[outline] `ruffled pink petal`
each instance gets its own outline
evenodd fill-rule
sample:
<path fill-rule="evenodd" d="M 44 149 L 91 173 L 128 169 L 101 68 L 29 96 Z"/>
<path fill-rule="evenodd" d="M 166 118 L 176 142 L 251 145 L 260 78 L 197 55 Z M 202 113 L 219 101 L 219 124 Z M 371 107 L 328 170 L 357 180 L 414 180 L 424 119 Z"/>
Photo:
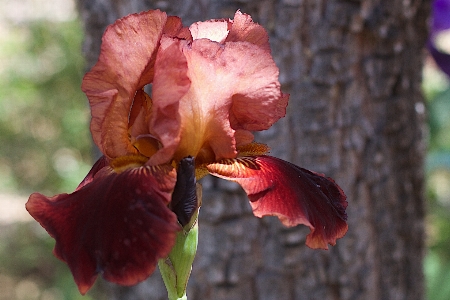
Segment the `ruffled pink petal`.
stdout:
<path fill-rule="evenodd" d="M 188 76 L 191 81 L 191 85 L 189 90 L 180 101 L 179 111 L 181 119 L 180 143 L 177 150 L 176 157 L 197 156 L 198 150 L 207 146 L 211 148 L 216 159 L 236 157 L 236 149 L 235 130 L 245 130 L 250 131 L 267 129 L 280 118 L 285 115 L 288 97 L 281 92 L 278 80 L 278 70 L 269 52 L 247 42 L 234 42 L 223 45 L 204 39 L 193 41 L 192 47 L 184 47 L 183 52 L 187 58 L 188 68 Z M 245 134 L 241 131 L 240 136 L 250 136 Z"/>
<path fill-rule="evenodd" d="M 236 129 L 234 134 L 236 143 L 236 147 L 242 146 L 250 143 L 254 141 L 254 135 L 249 131 L 241 129 Z"/>
<path fill-rule="evenodd" d="M 124 285 L 133 285 L 145 279 L 154 271 L 157 260 L 167 256 L 174 244 L 176 233 L 179 228 L 176 215 L 167 207 L 176 179 L 176 173 L 171 166 L 161 166 L 157 167 L 143 167 L 127 170 L 119 174 L 115 173 L 109 166 L 95 172 L 92 180 L 71 194 L 61 194 L 49 198 L 37 193 L 31 195 L 26 205 L 27 210 L 47 231 L 57 241 L 53 253 L 68 264 L 80 291 L 84 295 L 93 284 L 99 272 L 107 280 Z"/>
<path fill-rule="evenodd" d="M 163 34 L 168 35 L 166 36 L 173 37 L 184 38 L 189 39 L 190 33 L 187 32 L 189 32 L 188 28 L 183 27 L 182 22 L 180 18 L 176 16 L 168 16 L 163 30 Z M 189 35 L 185 36 L 183 36 L 187 33 Z M 191 41 L 193 39 L 191 38 L 190 38 Z"/>
<path fill-rule="evenodd" d="M 278 217 L 284 225 L 289 226 L 303 224 L 311 228 L 306 240 L 306 245 L 312 248 L 328 249 L 328 244 L 335 245 L 337 239 L 344 236 L 348 228 L 346 221 L 347 217 L 345 210 L 347 206 L 346 196 L 340 187 L 331 179 L 304 169 L 285 161 L 269 156 L 250 156 L 233 159 L 227 159 L 207 166 L 208 171 L 213 175 L 239 183 L 248 195 L 255 216 L 262 217 L 268 215 L 273 215 Z"/>
<path fill-rule="evenodd" d="M 194 23 L 189 27 L 189 32 L 190 30 L 193 40 L 201 39 L 205 38 L 215 42 L 221 43 L 225 41 L 229 32 L 228 28 L 230 24 L 230 20 L 220 19 L 215 20 L 210 20 L 202 22 L 198 22 Z"/>
<path fill-rule="evenodd" d="M 231 27 L 228 36 L 226 37 L 225 42 L 231 42 L 244 41 L 249 42 L 258 46 L 267 51 L 270 51 L 269 37 L 266 31 L 262 26 L 258 24 L 253 22 L 251 16 L 246 14 L 241 13 L 239 10 L 235 14 L 234 18 L 231 22 Z"/>
<path fill-rule="evenodd" d="M 148 124 L 151 113 L 151 100 L 149 96 L 142 90 L 138 90 L 136 93 L 129 116 L 129 128 L 128 132 L 132 142 L 139 136 L 149 134 Z"/>
<path fill-rule="evenodd" d="M 250 15 L 242 13 L 238 10 L 235 14 L 234 19 L 215 19 L 201 22 L 197 22 L 188 27 L 194 40 L 205 38 L 223 44 L 226 42 L 248 42 L 258 46 L 265 50 L 270 51 L 269 37 L 265 29 L 261 25 L 254 23 Z"/>
<path fill-rule="evenodd" d="M 153 100 L 152 113 L 149 126 L 151 133 L 162 143 L 163 148 L 150 158 L 149 165 L 156 165 L 170 161 L 179 143 L 181 131 L 181 122 L 179 108 L 181 99 L 189 89 L 191 82 L 187 75 L 187 71 L 188 67 L 186 59 L 181 50 L 182 45 L 188 42 L 167 37 L 162 37 L 155 64 L 155 76 L 152 91 Z"/>
<path fill-rule="evenodd" d="M 102 40 L 101 52 L 98 62 L 85 76 L 82 83 L 82 89 L 86 94 L 90 102 L 92 118 L 91 123 L 91 131 L 95 142 L 102 152 L 109 158 L 113 158 L 136 152 L 130 143 L 128 136 L 128 118 L 135 92 L 153 79 L 153 67 L 154 55 L 167 18 L 166 14 L 158 10 L 154 10 L 128 16 L 118 20 L 107 28 Z"/>

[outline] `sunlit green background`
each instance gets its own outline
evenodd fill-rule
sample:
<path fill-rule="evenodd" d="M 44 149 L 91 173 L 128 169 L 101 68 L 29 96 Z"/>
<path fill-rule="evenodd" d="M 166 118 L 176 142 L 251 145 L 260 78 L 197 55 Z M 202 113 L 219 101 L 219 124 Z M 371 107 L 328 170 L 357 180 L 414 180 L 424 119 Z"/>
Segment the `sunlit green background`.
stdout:
<path fill-rule="evenodd" d="M 66 265 L 58 262 L 51 253 L 54 243 L 36 222 L 31 222 L 23 206 L 29 194 L 37 190 L 47 195 L 72 191 L 86 174 L 92 164 L 92 144 L 88 130 L 89 112 L 86 99 L 80 88 L 84 65 L 81 49 L 83 28 L 76 15 L 73 1 L 67 0 L 51 1 L 39 0 L 13 1 L 1 0 L 0 5 L 0 223 L 0 300 L 23 299 L 59 300 L 64 299 L 101 299 L 99 285 L 85 297 L 80 296 Z M 430 300 L 450 300 L 450 202 L 450 85 L 448 80 L 429 59 L 424 70 L 424 87 L 429 115 L 429 152 L 427 160 L 427 189 L 428 205 L 427 230 L 429 251 L 424 266 L 427 278 L 428 296 Z"/>
<path fill-rule="evenodd" d="M 52 254 L 53 242 L 35 222 L 31 222 L 24 208 L 24 204 L 30 192 L 39 191 L 48 195 L 73 190 L 90 169 L 92 144 L 87 124 L 90 118 L 87 100 L 79 88 L 84 71 L 84 63 L 81 50 L 83 28 L 76 15 L 74 2 L 65 0 L 54 1 L 36 0 L 13 1 L 1 0 L 0 5 L 0 300 L 27 299 L 57 300 L 64 299 L 101 299 L 93 293 L 86 297 L 81 297 L 66 266 L 58 261 Z"/>

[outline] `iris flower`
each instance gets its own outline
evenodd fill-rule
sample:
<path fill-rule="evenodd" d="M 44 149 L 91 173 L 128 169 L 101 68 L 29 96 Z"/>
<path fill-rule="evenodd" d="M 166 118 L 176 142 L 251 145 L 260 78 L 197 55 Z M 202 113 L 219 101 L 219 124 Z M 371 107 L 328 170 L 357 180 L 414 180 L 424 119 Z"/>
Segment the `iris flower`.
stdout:
<path fill-rule="evenodd" d="M 156 10 L 125 16 L 108 27 L 103 37 L 99 61 L 83 78 L 82 89 L 89 100 L 92 117 L 90 127 L 94 142 L 103 154 L 74 192 L 50 197 L 37 193 L 31 195 L 25 207 L 56 241 L 54 254 L 67 263 L 82 295 L 92 286 L 99 272 L 106 280 L 124 285 L 133 285 L 147 278 L 154 270 L 158 260 L 166 257 L 174 245 L 176 234 L 181 228 L 181 218 L 171 206 L 172 195 L 177 182 L 177 168 L 186 157 L 195 162 L 195 174 L 198 179 L 208 174 L 239 183 L 247 194 L 255 216 L 277 216 L 286 227 L 303 224 L 311 228 L 305 243 L 308 247 L 326 249 L 347 232 L 346 197 L 340 187 L 331 179 L 268 155 L 268 146 L 254 142 L 253 131 L 265 130 L 285 115 L 289 95 L 282 93 L 278 79 L 279 71 L 271 57 L 267 32 L 249 16 L 238 11 L 232 20 L 225 19 L 194 23 L 189 27 L 183 27 L 180 19 Z M 143 88 L 151 84 L 151 97 Z"/>

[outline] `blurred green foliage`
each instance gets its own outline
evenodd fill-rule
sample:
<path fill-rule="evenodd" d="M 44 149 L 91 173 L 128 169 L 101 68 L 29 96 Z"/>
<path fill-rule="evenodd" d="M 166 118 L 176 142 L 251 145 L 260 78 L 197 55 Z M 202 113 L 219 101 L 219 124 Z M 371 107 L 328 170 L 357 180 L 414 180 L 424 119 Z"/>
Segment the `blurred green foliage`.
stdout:
<path fill-rule="evenodd" d="M 24 195 L 36 190 L 50 195 L 57 192 L 73 190 L 89 169 L 92 146 L 88 128 L 89 110 L 86 99 L 80 88 L 84 65 L 81 53 L 82 29 L 78 21 L 62 22 L 55 23 L 48 21 L 34 21 L 30 23 L 10 24 L 8 34 L 0 38 L 1 47 L 0 86 L 0 132 L 2 140 L 0 144 L 0 190 L 5 191 L 18 191 Z"/>
<path fill-rule="evenodd" d="M 448 78 L 429 62 L 424 69 L 423 89 L 427 101 L 429 133 L 429 147 L 426 164 L 427 194 L 428 213 L 427 218 L 428 250 L 424 268 L 427 281 L 427 297 L 431 300 L 445 300 L 450 299 L 450 253 L 450 117 L 450 83 Z"/>
<path fill-rule="evenodd" d="M 94 300 L 107 299 L 101 295 L 101 287 L 96 286 L 88 295 L 83 297 L 78 291 L 72 276 L 67 267 L 67 265 L 58 260 L 52 253 L 54 242 L 36 223 L 19 223 L 12 226 L 3 226 L 0 235 L 0 240 L 5 242 L 0 243 L 0 300 L 25 299 L 60 300 Z"/>
<path fill-rule="evenodd" d="M 57 193 L 73 191 L 89 170 L 92 164 L 92 143 L 89 131 L 90 114 L 86 96 L 79 90 L 84 72 L 84 62 L 81 52 L 83 30 L 79 20 L 72 20 L 61 22 L 54 22 L 47 20 L 38 20 L 17 22 L 0 20 L 0 91 L 0 197 L 5 197 L 9 193 L 28 195 L 32 192 L 37 191 L 50 196 Z M 85 298 L 80 295 L 67 266 L 52 255 L 54 240 L 35 222 L 30 223 L 0 224 L 0 300 L 23 299 L 69 300 L 82 299 L 102 299 L 97 286 Z"/>

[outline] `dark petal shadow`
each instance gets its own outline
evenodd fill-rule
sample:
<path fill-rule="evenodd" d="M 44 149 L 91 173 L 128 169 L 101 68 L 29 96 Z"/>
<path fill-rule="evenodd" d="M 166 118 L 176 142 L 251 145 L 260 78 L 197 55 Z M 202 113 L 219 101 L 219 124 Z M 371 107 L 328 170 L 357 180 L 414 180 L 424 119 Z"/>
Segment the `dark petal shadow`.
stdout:
<path fill-rule="evenodd" d="M 193 157 L 187 157 L 181 160 L 177 172 L 177 182 L 174 189 L 172 196 L 172 200 L 170 204 L 170 207 L 177 216 L 179 222 L 183 227 L 189 223 L 193 215 L 198 208 L 198 202 L 196 190 L 195 165 L 195 161 Z"/>

